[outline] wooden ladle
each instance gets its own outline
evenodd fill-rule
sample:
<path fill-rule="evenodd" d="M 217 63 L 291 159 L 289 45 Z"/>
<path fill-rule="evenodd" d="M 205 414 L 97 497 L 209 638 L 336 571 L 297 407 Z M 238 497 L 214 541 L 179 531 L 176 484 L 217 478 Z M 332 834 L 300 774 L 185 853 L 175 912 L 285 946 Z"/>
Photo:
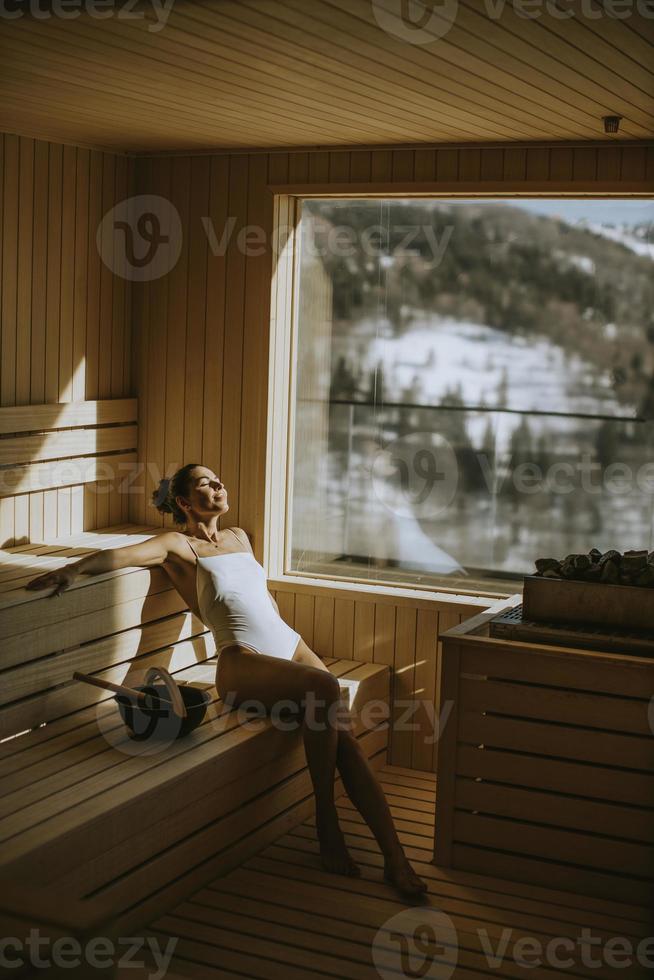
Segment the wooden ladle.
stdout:
<path fill-rule="evenodd" d="M 75 671 L 72 678 L 81 681 L 96 687 L 142 701 L 154 696 L 143 691 L 136 690 L 127 686 L 118 684 L 76 671 Z M 172 701 L 156 695 L 157 699 L 161 702 L 172 707 Z"/>

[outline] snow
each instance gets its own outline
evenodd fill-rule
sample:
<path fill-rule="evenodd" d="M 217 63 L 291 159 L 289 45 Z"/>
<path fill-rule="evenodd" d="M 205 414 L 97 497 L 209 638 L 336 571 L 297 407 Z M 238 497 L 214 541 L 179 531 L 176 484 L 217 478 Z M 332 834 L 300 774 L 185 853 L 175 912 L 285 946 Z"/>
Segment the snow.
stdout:
<path fill-rule="evenodd" d="M 589 223 L 585 226 L 595 234 L 600 235 L 606 238 L 623 245 L 635 253 L 648 258 L 654 261 L 654 243 L 648 242 L 629 233 L 625 230 L 594 223 Z"/>
<path fill-rule="evenodd" d="M 519 411 L 564 411 L 571 414 L 625 414 L 613 396 L 608 378 L 600 377 L 579 357 L 570 357 L 565 350 L 544 337 L 526 339 L 482 324 L 432 316 L 416 317 L 410 331 L 399 337 L 374 336 L 363 356 L 362 369 L 369 371 L 382 361 L 386 386 L 386 401 L 406 401 L 403 392 L 418 376 L 425 405 L 438 405 L 452 388 L 454 379 L 464 403 L 469 406 L 501 407 Z"/>
<path fill-rule="evenodd" d="M 595 273 L 596 267 L 595 263 L 589 256 L 570 255 L 569 258 L 570 263 L 589 275 L 593 275 Z"/>

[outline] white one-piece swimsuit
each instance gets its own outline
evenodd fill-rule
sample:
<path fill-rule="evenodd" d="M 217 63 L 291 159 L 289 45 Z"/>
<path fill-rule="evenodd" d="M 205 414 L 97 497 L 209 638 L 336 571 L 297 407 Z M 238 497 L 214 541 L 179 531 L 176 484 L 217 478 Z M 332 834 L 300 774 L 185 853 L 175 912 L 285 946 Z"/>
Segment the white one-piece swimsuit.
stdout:
<path fill-rule="evenodd" d="M 187 539 L 196 559 L 196 582 L 199 610 L 203 621 L 211 630 L 215 640 L 217 653 L 226 646 L 236 643 L 247 647 L 255 652 L 291 661 L 301 637 L 299 633 L 289 627 L 277 612 L 269 595 L 265 570 L 250 552 L 233 552 L 205 557 L 198 556 L 191 542 Z"/>

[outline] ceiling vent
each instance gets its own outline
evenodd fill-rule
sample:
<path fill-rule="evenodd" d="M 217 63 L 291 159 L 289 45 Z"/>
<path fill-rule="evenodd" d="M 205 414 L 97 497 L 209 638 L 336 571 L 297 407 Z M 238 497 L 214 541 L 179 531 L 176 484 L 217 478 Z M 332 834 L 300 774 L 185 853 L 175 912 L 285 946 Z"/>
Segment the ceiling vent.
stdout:
<path fill-rule="evenodd" d="M 609 115 L 603 117 L 604 131 L 607 134 L 613 134 L 618 133 L 620 124 L 622 117 L 617 115 Z"/>

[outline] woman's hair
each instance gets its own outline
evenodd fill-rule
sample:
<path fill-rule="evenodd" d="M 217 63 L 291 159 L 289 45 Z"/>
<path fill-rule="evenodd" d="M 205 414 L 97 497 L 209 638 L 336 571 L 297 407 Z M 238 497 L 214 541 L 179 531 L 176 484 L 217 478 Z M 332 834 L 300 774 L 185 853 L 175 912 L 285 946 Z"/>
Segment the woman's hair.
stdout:
<path fill-rule="evenodd" d="M 176 524 L 184 525 L 187 521 L 187 515 L 176 503 L 176 496 L 187 496 L 192 482 L 191 474 L 194 469 L 203 464 L 195 463 L 190 463 L 177 470 L 171 478 L 165 478 L 160 481 L 158 489 L 152 493 L 152 501 L 154 505 L 161 514 L 171 514 Z"/>

